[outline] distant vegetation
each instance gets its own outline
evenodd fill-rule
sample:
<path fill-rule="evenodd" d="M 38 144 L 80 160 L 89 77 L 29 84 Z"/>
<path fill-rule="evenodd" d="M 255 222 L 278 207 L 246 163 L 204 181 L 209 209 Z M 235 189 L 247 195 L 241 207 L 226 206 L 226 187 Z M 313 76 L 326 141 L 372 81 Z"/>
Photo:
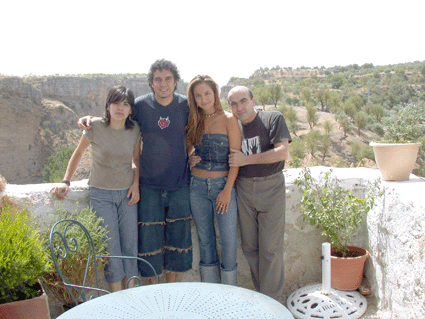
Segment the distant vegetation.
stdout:
<path fill-rule="evenodd" d="M 259 68 L 248 79 L 232 77 L 227 85 L 245 85 L 251 88 L 256 98 L 257 104 L 277 109 L 284 113 L 287 124 L 293 139 L 290 149 L 291 161 L 287 164 L 291 167 L 300 167 L 307 156 L 314 159 L 313 164 L 338 166 L 361 165 L 369 160 L 374 160 L 374 154 L 363 134 L 373 135 L 378 139 L 391 138 L 392 131 L 391 127 L 402 111 L 412 110 L 411 114 L 425 113 L 425 61 L 417 61 L 409 63 L 379 66 L 368 63 L 361 65 L 335 66 L 330 68 L 320 67 L 301 67 L 295 68 L 287 67 Z M 43 175 L 43 180 L 47 182 L 60 182 L 66 169 L 66 164 L 74 148 L 63 148 L 50 158 Z M 342 139 L 357 136 L 359 141 L 350 141 L 347 158 L 347 150 L 338 153 L 338 157 L 330 158 L 330 154 L 341 141 L 336 141 L 332 133 L 338 128 L 342 131 Z M 413 172 L 421 176 L 425 176 L 425 152 L 422 146 L 417 162 L 420 167 Z M 55 130 L 56 122 L 42 122 L 43 136 L 47 139 Z M 307 133 L 300 129 L 305 129 L 299 119 L 295 107 L 303 107 L 306 112 Z M 332 114 L 337 122 L 327 122 L 319 124 L 319 111 Z M 117 79 L 139 76 L 144 74 L 107 74 Z M 106 76 L 104 74 L 87 74 L 74 76 L 91 77 Z M 418 140 L 424 142 L 424 135 L 421 130 Z M 223 106 L 228 110 L 227 101 L 222 99 Z M 409 115 L 400 120 L 413 117 Z"/>
<path fill-rule="evenodd" d="M 43 182 L 52 183 L 58 183 L 62 181 L 69 160 L 72 154 L 76 147 L 76 146 L 67 147 L 61 146 L 57 152 L 48 159 L 48 164 L 44 168 L 43 175 L 42 173 Z"/>
<path fill-rule="evenodd" d="M 316 130 L 318 110 L 333 113 L 344 133 L 344 138 L 349 134 L 355 134 L 360 135 L 364 131 L 372 132 L 383 139 L 388 132 L 387 126 L 406 106 L 423 109 L 425 105 L 425 61 L 414 61 L 416 62 L 392 65 L 378 66 L 368 63 L 361 65 L 335 66 L 331 68 L 319 67 L 312 68 L 303 66 L 295 69 L 288 67 L 261 68 L 255 71 L 249 79 L 239 78 L 230 78 L 229 85 L 245 85 L 251 88 L 259 105 L 273 105 L 283 112 L 292 135 L 301 141 L 294 141 L 291 166 L 298 166 L 302 164 L 302 156 L 308 154 L 324 158 L 329 151 L 330 143 L 327 136 L 333 131 L 331 126 L 324 129 L 328 133 L 324 135 Z M 296 136 L 299 128 L 297 116 L 293 110 L 294 106 L 305 107 L 307 112 L 307 123 L 311 132 L 302 136 Z M 373 159 L 373 153 L 368 145 L 354 144 L 351 151 L 357 162 L 361 162 L 363 157 Z M 418 161 L 420 168 L 417 174 L 425 177 L 425 153 L 422 149 Z M 423 134 L 418 140 L 424 140 Z"/>

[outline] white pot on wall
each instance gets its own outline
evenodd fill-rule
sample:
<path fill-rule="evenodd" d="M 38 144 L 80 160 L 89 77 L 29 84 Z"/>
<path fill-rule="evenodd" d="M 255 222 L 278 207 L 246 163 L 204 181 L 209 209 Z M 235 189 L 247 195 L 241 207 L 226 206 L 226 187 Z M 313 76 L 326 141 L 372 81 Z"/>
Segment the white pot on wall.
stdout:
<path fill-rule="evenodd" d="M 421 143 L 379 143 L 371 142 L 370 144 L 373 148 L 376 162 L 384 180 L 387 181 L 403 181 L 408 180 L 411 173 L 416 162 Z"/>

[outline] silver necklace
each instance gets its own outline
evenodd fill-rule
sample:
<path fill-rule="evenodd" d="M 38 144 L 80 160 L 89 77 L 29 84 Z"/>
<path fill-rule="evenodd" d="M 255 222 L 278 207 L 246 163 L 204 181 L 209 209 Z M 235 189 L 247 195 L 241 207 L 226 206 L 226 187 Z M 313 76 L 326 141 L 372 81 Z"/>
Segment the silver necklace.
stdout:
<path fill-rule="evenodd" d="M 218 110 L 217 109 L 214 113 L 210 114 L 205 114 L 206 117 L 210 117 L 215 115 L 216 114 Z"/>

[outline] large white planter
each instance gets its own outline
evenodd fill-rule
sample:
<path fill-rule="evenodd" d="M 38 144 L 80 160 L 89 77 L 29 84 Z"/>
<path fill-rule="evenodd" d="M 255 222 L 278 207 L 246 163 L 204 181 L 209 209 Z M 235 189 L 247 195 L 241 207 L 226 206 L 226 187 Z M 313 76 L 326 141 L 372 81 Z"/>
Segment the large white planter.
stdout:
<path fill-rule="evenodd" d="M 384 180 L 387 181 L 403 181 L 408 180 L 417 159 L 419 148 L 422 143 L 379 143 L 371 142 L 370 144 L 373 148 L 376 162 Z"/>

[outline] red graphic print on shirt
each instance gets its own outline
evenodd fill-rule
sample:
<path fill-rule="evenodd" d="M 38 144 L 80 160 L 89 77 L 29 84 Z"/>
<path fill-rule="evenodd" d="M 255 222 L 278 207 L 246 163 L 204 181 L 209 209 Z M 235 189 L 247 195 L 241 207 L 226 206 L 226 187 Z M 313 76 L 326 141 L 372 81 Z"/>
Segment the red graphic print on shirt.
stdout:
<path fill-rule="evenodd" d="M 169 126 L 170 122 L 169 117 L 165 118 L 160 117 L 159 121 L 158 122 L 159 127 L 162 129 L 167 128 Z"/>

